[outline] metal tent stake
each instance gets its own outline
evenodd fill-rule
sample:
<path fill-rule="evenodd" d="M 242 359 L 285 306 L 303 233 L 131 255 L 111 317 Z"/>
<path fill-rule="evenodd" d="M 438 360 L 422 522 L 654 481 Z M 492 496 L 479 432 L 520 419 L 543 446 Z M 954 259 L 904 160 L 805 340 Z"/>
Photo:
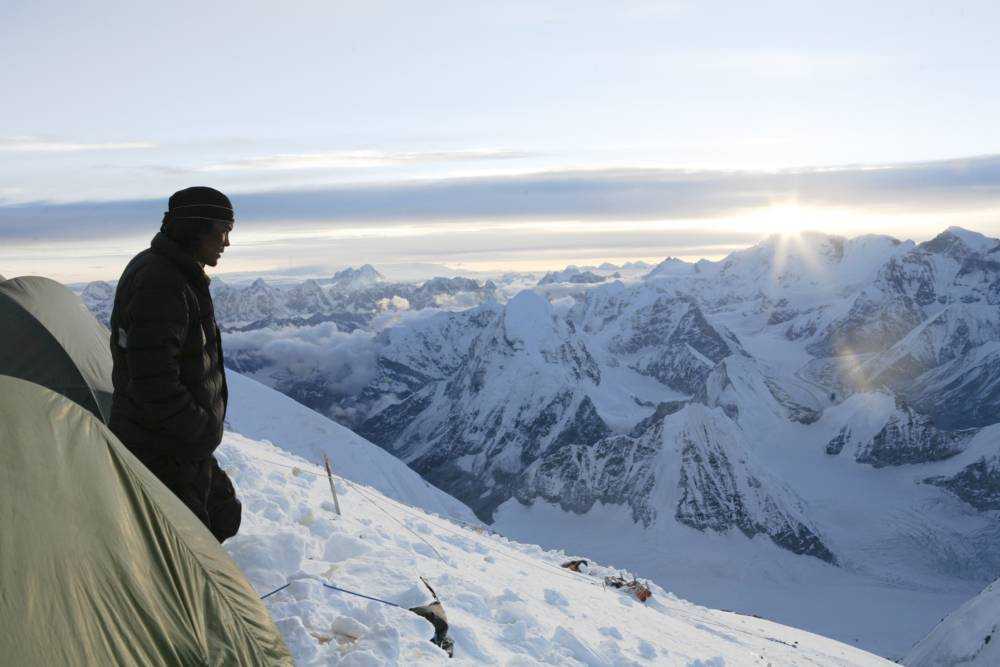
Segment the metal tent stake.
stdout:
<path fill-rule="evenodd" d="M 325 467 L 336 512 L 338 516 L 342 516 L 341 510 L 332 475 L 330 462 L 328 457 L 325 452 L 323 455 Z"/>

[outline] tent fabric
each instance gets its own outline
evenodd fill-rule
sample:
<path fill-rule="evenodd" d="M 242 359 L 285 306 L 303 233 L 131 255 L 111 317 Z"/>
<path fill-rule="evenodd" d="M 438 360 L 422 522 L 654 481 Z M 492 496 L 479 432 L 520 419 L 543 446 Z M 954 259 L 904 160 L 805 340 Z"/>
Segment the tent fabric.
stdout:
<path fill-rule="evenodd" d="M 116 439 L 109 429 L 92 414 L 59 393 L 21 379 L 0 375 L 0 486 L 6 499 L 0 505 L 0 655 L 6 665 L 292 665 L 290 654 L 265 607 L 233 561 L 192 513 Z"/>
<path fill-rule="evenodd" d="M 0 366 L 0 374 L 21 378 L 49 388 L 73 400 L 105 421 L 109 418 L 113 392 L 109 332 L 93 316 L 80 298 L 58 282 L 43 277 L 29 276 L 0 281 Z"/>

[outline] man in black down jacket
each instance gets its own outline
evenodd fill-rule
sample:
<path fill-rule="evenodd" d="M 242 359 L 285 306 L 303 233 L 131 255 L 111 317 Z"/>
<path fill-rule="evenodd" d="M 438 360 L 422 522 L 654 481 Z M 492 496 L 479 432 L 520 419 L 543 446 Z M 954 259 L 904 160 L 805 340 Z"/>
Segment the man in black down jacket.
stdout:
<path fill-rule="evenodd" d="M 125 269 L 118 284 L 110 323 L 114 390 L 110 428 L 137 457 L 194 512 L 220 542 L 237 534 L 242 509 L 229 479 L 212 455 L 221 440 L 228 398 L 221 343 L 204 266 L 216 266 L 228 242 L 234 219 L 231 201 L 219 191 L 205 187 L 192 187 L 173 194 L 159 233 L 153 238 L 151 246 L 132 259 Z"/>

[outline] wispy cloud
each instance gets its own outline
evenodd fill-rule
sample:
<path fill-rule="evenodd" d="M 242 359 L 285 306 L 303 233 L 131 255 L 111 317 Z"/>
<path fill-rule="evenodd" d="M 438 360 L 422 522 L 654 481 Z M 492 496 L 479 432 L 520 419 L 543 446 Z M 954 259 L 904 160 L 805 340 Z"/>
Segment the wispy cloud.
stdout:
<path fill-rule="evenodd" d="M 0 137 L 0 152 L 47 153 L 67 153 L 93 151 L 140 150 L 158 148 L 157 144 L 146 141 L 114 142 L 90 142 L 68 141 L 40 137 L 26 136 L 16 136 L 14 137 Z"/>
<path fill-rule="evenodd" d="M 535 154 L 521 151 L 490 149 L 474 149 L 470 150 L 413 152 L 390 152 L 373 150 L 331 151 L 256 156 L 207 165 L 196 169 L 201 172 L 266 171 L 334 169 L 347 169 L 404 165 L 519 159 L 531 157 Z"/>
<path fill-rule="evenodd" d="M 887 59 L 868 54 L 854 53 L 805 51 L 788 49 L 722 49 L 708 52 L 693 51 L 689 56 L 694 67 L 707 70 L 728 70 L 765 78 L 800 78 L 812 76 L 822 73 L 849 73 L 867 70 L 888 64 Z"/>

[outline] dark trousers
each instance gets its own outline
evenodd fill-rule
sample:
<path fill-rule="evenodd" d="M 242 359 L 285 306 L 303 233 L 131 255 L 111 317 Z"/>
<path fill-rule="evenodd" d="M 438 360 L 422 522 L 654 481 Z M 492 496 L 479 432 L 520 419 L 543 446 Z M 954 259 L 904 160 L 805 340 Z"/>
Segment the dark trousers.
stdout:
<path fill-rule="evenodd" d="M 242 507 L 229 478 L 219 466 L 214 456 L 198 460 L 182 460 L 169 457 L 159 457 L 151 461 L 143 461 L 147 466 L 202 522 L 212 533 L 220 543 L 237 534 L 241 521 Z"/>

